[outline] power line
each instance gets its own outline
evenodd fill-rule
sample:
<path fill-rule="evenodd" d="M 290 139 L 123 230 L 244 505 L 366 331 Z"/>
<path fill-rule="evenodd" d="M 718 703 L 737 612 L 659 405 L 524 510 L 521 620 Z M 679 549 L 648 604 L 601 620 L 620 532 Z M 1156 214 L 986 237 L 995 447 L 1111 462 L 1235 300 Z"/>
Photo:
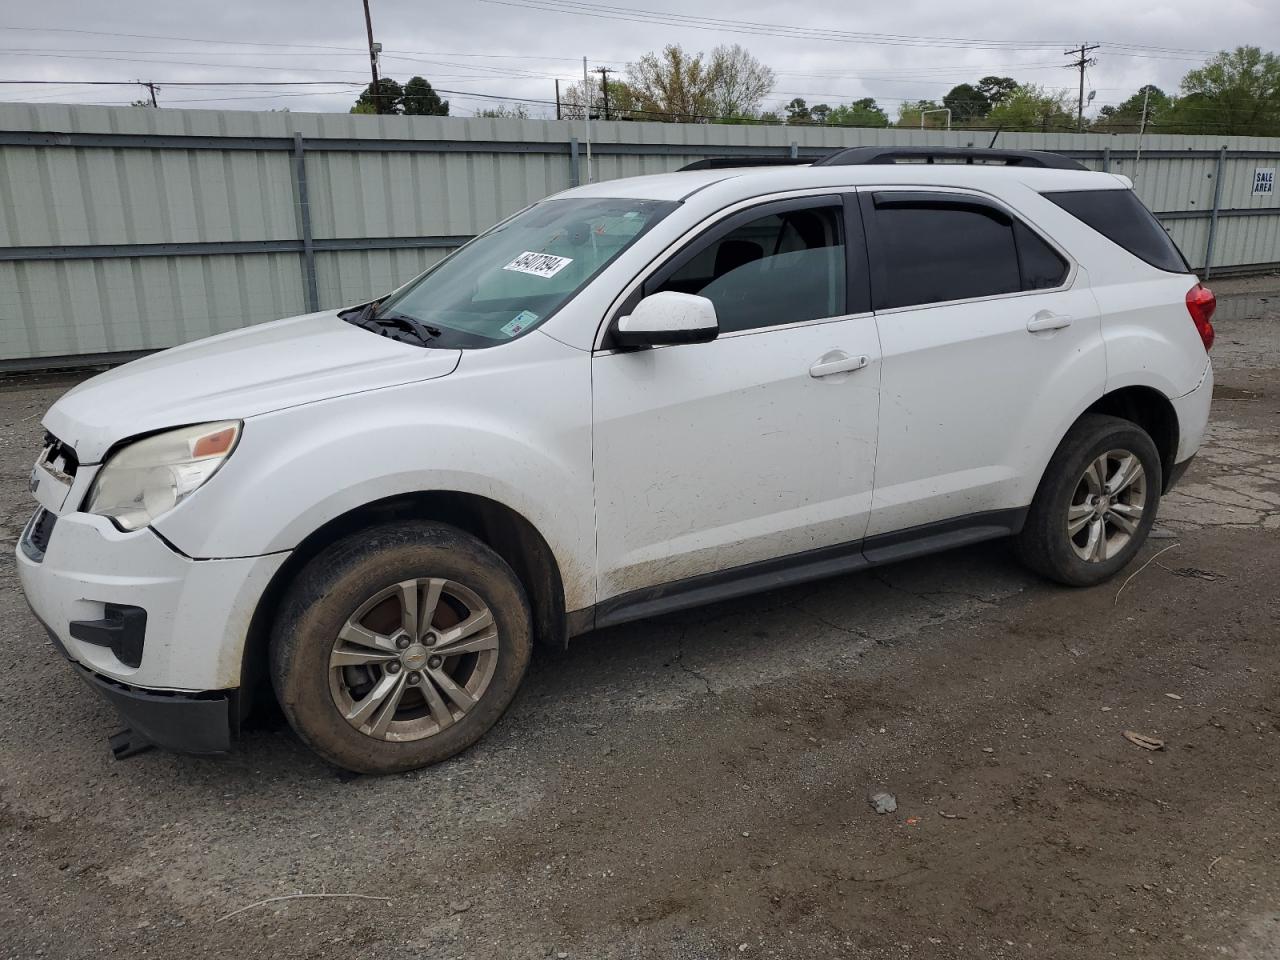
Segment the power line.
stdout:
<path fill-rule="evenodd" d="M 362 82 L 327 80 L 289 81 L 257 80 L 197 80 L 193 81 L 173 80 L 154 81 L 164 86 L 207 86 L 211 87 L 230 86 L 298 86 L 323 85 L 330 86 L 342 84 L 352 87 L 364 86 Z M 25 79 L 0 79 L 0 85 L 64 85 L 69 84 L 79 86 L 101 85 L 112 86 L 136 86 L 141 81 L 135 80 L 119 81 L 111 80 Z"/>
<path fill-rule="evenodd" d="M 739 20 L 731 20 L 593 3 L 582 0 L 479 0 L 501 5 L 631 22 L 798 39 L 900 46 L 945 47 L 976 49 L 1036 50 L 1060 47 L 1061 41 L 1045 40 L 1001 40 L 959 37 L 938 37 L 860 32 Z M 1128 49 L 1148 49 L 1158 52 L 1177 48 L 1146 47 L 1139 44 L 1123 44 Z M 1199 53 L 1210 55 L 1210 51 L 1179 50 L 1178 53 Z"/>

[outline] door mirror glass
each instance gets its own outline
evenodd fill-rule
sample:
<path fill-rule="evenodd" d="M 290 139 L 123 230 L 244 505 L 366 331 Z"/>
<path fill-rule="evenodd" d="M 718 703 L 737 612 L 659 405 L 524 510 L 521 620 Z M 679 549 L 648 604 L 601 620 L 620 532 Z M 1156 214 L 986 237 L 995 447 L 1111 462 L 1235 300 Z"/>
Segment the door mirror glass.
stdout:
<path fill-rule="evenodd" d="M 663 291 L 651 295 L 641 300 L 630 315 L 619 319 L 614 334 L 614 344 L 627 349 L 662 345 L 698 343 L 714 340 L 718 336 L 719 326 L 716 309 L 711 300 L 701 296 L 671 291 Z"/>

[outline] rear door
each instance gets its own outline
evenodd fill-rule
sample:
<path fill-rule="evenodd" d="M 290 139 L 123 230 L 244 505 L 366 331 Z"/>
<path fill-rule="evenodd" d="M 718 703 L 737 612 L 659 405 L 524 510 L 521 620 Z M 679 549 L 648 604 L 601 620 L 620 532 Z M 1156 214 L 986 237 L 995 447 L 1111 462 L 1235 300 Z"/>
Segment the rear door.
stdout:
<path fill-rule="evenodd" d="M 880 188 L 859 191 L 867 232 L 877 324 L 883 353 L 881 413 L 876 480 L 868 538 L 946 520 L 998 525 L 1018 519 L 997 513 L 1027 506 L 1063 430 L 1093 397 L 1100 396 L 1107 376 L 1098 309 L 1081 269 L 1049 239 L 1006 206 L 986 195 L 957 191 Z"/>

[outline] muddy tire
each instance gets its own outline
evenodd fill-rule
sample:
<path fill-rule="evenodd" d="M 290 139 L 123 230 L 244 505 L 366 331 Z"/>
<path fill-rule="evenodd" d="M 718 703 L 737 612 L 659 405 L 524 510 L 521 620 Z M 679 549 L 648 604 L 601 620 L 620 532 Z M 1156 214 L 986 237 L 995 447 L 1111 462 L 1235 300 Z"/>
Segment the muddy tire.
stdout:
<path fill-rule="evenodd" d="M 1024 528 L 1014 541 L 1020 558 L 1035 571 L 1055 581 L 1072 586 L 1089 586 L 1105 581 L 1127 565 L 1140 550 L 1155 520 L 1162 487 L 1161 461 L 1155 444 L 1146 432 L 1130 421 L 1110 416 L 1090 414 L 1082 417 L 1069 431 L 1052 458 L 1033 501 Z"/>
<path fill-rule="evenodd" d="M 303 741 L 329 762 L 358 773 L 383 774 L 415 769 L 444 760 L 471 746 L 497 722 L 517 692 L 530 658 L 532 631 L 529 603 L 519 579 L 497 553 L 468 534 L 440 523 L 410 522 L 369 528 L 331 545 L 308 563 L 288 590 L 274 625 L 270 645 L 270 678 L 287 720 Z"/>

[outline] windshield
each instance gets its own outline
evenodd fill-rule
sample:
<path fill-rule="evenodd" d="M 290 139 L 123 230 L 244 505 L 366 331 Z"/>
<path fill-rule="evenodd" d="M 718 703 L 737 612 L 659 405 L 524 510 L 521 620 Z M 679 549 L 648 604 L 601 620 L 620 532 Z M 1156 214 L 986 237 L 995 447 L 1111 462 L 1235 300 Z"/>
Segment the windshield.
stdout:
<path fill-rule="evenodd" d="M 603 268 L 677 205 L 671 202 L 629 199 L 564 199 L 541 202 L 473 240 L 431 270 L 384 300 L 376 309 L 351 322 L 414 322 L 434 347 L 492 347 L 539 326 L 582 289 Z"/>

